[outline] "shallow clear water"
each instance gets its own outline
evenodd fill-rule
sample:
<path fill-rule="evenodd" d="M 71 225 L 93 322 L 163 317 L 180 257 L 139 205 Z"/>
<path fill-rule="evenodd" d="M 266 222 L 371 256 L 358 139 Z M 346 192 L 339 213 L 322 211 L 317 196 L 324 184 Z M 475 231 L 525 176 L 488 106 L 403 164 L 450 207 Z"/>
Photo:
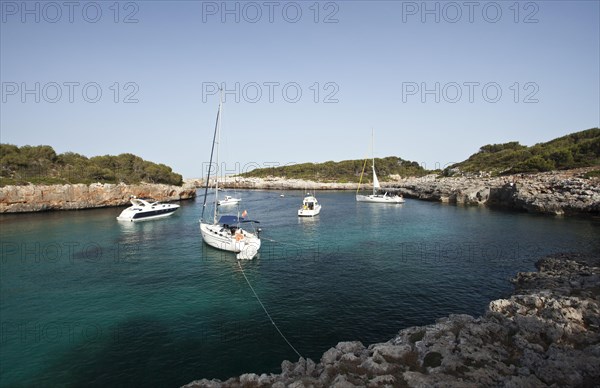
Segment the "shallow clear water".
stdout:
<path fill-rule="evenodd" d="M 115 221 L 122 208 L 1 216 L 1 313 L 0 384 L 4 386 L 58 385 L 63 386 L 177 386 L 198 378 L 226 378 L 246 372 L 278 372 L 281 360 L 298 358 L 276 331 L 249 288 L 233 254 L 217 251 L 203 244 L 198 231 L 202 197 L 183 203 L 181 209 L 169 218 L 132 224 Z M 534 260 L 545 254 L 561 251 L 600 252 L 600 224 L 598 220 L 550 217 L 409 200 L 403 205 L 356 203 L 353 192 L 316 192 L 324 210 L 315 219 L 295 216 L 302 199 L 301 191 L 288 191 L 283 199 L 275 191 L 242 191 L 243 206 L 252 218 L 261 220 L 263 243 L 259 258 L 241 263 L 247 277 L 280 329 L 303 356 L 318 360 L 323 352 L 341 340 L 360 340 L 366 344 L 388 340 L 404 327 L 433 323 L 435 319 L 451 313 L 482 314 L 490 300 L 507 295 L 512 289 L 509 279 L 518 271 L 534 270 Z"/>

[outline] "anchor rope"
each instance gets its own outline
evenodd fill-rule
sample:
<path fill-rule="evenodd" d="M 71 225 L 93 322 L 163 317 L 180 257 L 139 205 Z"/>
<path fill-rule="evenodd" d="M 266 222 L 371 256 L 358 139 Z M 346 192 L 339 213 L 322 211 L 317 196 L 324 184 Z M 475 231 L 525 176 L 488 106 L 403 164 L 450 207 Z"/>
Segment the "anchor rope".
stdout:
<path fill-rule="evenodd" d="M 273 325 L 280 335 L 297 355 L 302 358 L 302 356 L 290 342 L 285 336 L 276 324 L 269 313 L 257 294 L 248 279 L 243 269 L 239 260 L 237 262 L 240 269 L 248 285 L 252 291 L 255 297 L 263 309 L 269 319 Z"/>
<path fill-rule="evenodd" d="M 266 240 L 275 243 L 285 245 L 289 245 L 301 248 L 305 248 L 299 244 L 289 243 L 278 241 L 271 239 L 263 237 L 261 237 L 262 240 Z"/>

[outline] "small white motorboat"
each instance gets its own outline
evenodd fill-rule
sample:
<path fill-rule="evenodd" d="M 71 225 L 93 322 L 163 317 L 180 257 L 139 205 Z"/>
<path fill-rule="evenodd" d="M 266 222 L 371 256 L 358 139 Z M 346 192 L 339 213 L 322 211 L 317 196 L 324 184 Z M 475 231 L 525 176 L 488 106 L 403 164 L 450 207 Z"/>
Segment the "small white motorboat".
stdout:
<path fill-rule="evenodd" d="M 228 195 L 226 195 L 224 199 L 218 201 L 217 204 L 219 206 L 226 206 L 233 205 L 237 204 L 241 202 L 241 198 L 234 198 Z"/>
<path fill-rule="evenodd" d="M 130 201 L 132 205 L 121 212 L 121 213 L 116 219 L 120 221 L 133 221 L 131 222 L 153 219 L 166 217 L 171 215 L 181 206 L 176 204 L 165 204 L 146 198 L 131 197 Z"/>
<path fill-rule="evenodd" d="M 321 210 L 321 206 L 318 202 L 316 198 L 308 193 L 307 193 L 303 201 L 302 207 L 298 211 L 298 216 L 303 217 L 311 217 L 315 216 L 319 214 Z"/>

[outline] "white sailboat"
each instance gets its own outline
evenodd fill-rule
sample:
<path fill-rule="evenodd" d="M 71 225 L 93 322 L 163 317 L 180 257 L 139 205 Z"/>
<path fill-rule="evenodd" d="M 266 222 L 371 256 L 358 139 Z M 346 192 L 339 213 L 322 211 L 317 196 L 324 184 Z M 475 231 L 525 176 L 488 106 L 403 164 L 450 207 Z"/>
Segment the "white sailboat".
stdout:
<path fill-rule="evenodd" d="M 255 230 L 254 226 L 258 221 L 250 220 L 246 219 L 247 213 L 245 210 L 240 218 L 239 211 L 237 215 L 219 215 L 218 208 L 218 176 L 215 177 L 215 188 L 214 207 L 212 220 L 208 221 L 204 220 L 204 214 L 207 202 L 207 195 L 210 178 L 210 168 L 209 168 L 200 223 L 200 231 L 204 242 L 210 246 L 222 250 L 237 253 L 237 259 L 250 259 L 254 258 L 261 246 L 261 241 L 259 235 L 260 229 Z M 216 156 L 217 166 L 219 161 L 219 144 L 221 123 L 222 103 L 222 90 L 219 99 L 219 105 L 213 138 L 213 143 L 211 151 L 210 166 L 212 166 L 215 144 L 217 149 Z M 252 226 L 252 231 L 246 229 Z"/>
<path fill-rule="evenodd" d="M 362 195 L 358 194 L 358 193 L 364 172 L 364 168 L 366 165 L 366 160 L 362 171 L 360 180 L 358 188 L 357 187 L 356 201 L 361 202 L 383 203 L 398 204 L 406 202 L 402 196 L 403 195 L 395 195 L 397 194 L 390 195 L 386 192 L 383 194 L 376 194 L 381 188 L 378 178 L 376 174 L 374 156 L 374 132 L 372 132 L 372 163 L 373 185 L 373 193 L 368 195 Z"/>

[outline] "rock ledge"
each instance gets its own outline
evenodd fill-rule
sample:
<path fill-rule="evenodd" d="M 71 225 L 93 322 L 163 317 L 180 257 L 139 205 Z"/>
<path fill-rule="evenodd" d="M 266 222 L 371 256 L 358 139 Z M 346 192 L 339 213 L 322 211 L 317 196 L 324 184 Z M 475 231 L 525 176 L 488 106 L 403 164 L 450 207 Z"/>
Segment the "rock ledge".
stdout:
<path fill-rule="evenodd" d="M 89 185 L 81 184 L 47 185 L 7 186 L 0 188 L 0 213 L 10 213 L 33 212 L 53 210 L 69 210 L 128 205 L 130 196 L 147 197 L 162 201 L 175 201 L 194 198 L 196 194 L 196 189 L 193 185 L 175 186 L 160 184 L 137 184 L 133 185 L 119 184 L 102 184 L 98 183 Z"/>

